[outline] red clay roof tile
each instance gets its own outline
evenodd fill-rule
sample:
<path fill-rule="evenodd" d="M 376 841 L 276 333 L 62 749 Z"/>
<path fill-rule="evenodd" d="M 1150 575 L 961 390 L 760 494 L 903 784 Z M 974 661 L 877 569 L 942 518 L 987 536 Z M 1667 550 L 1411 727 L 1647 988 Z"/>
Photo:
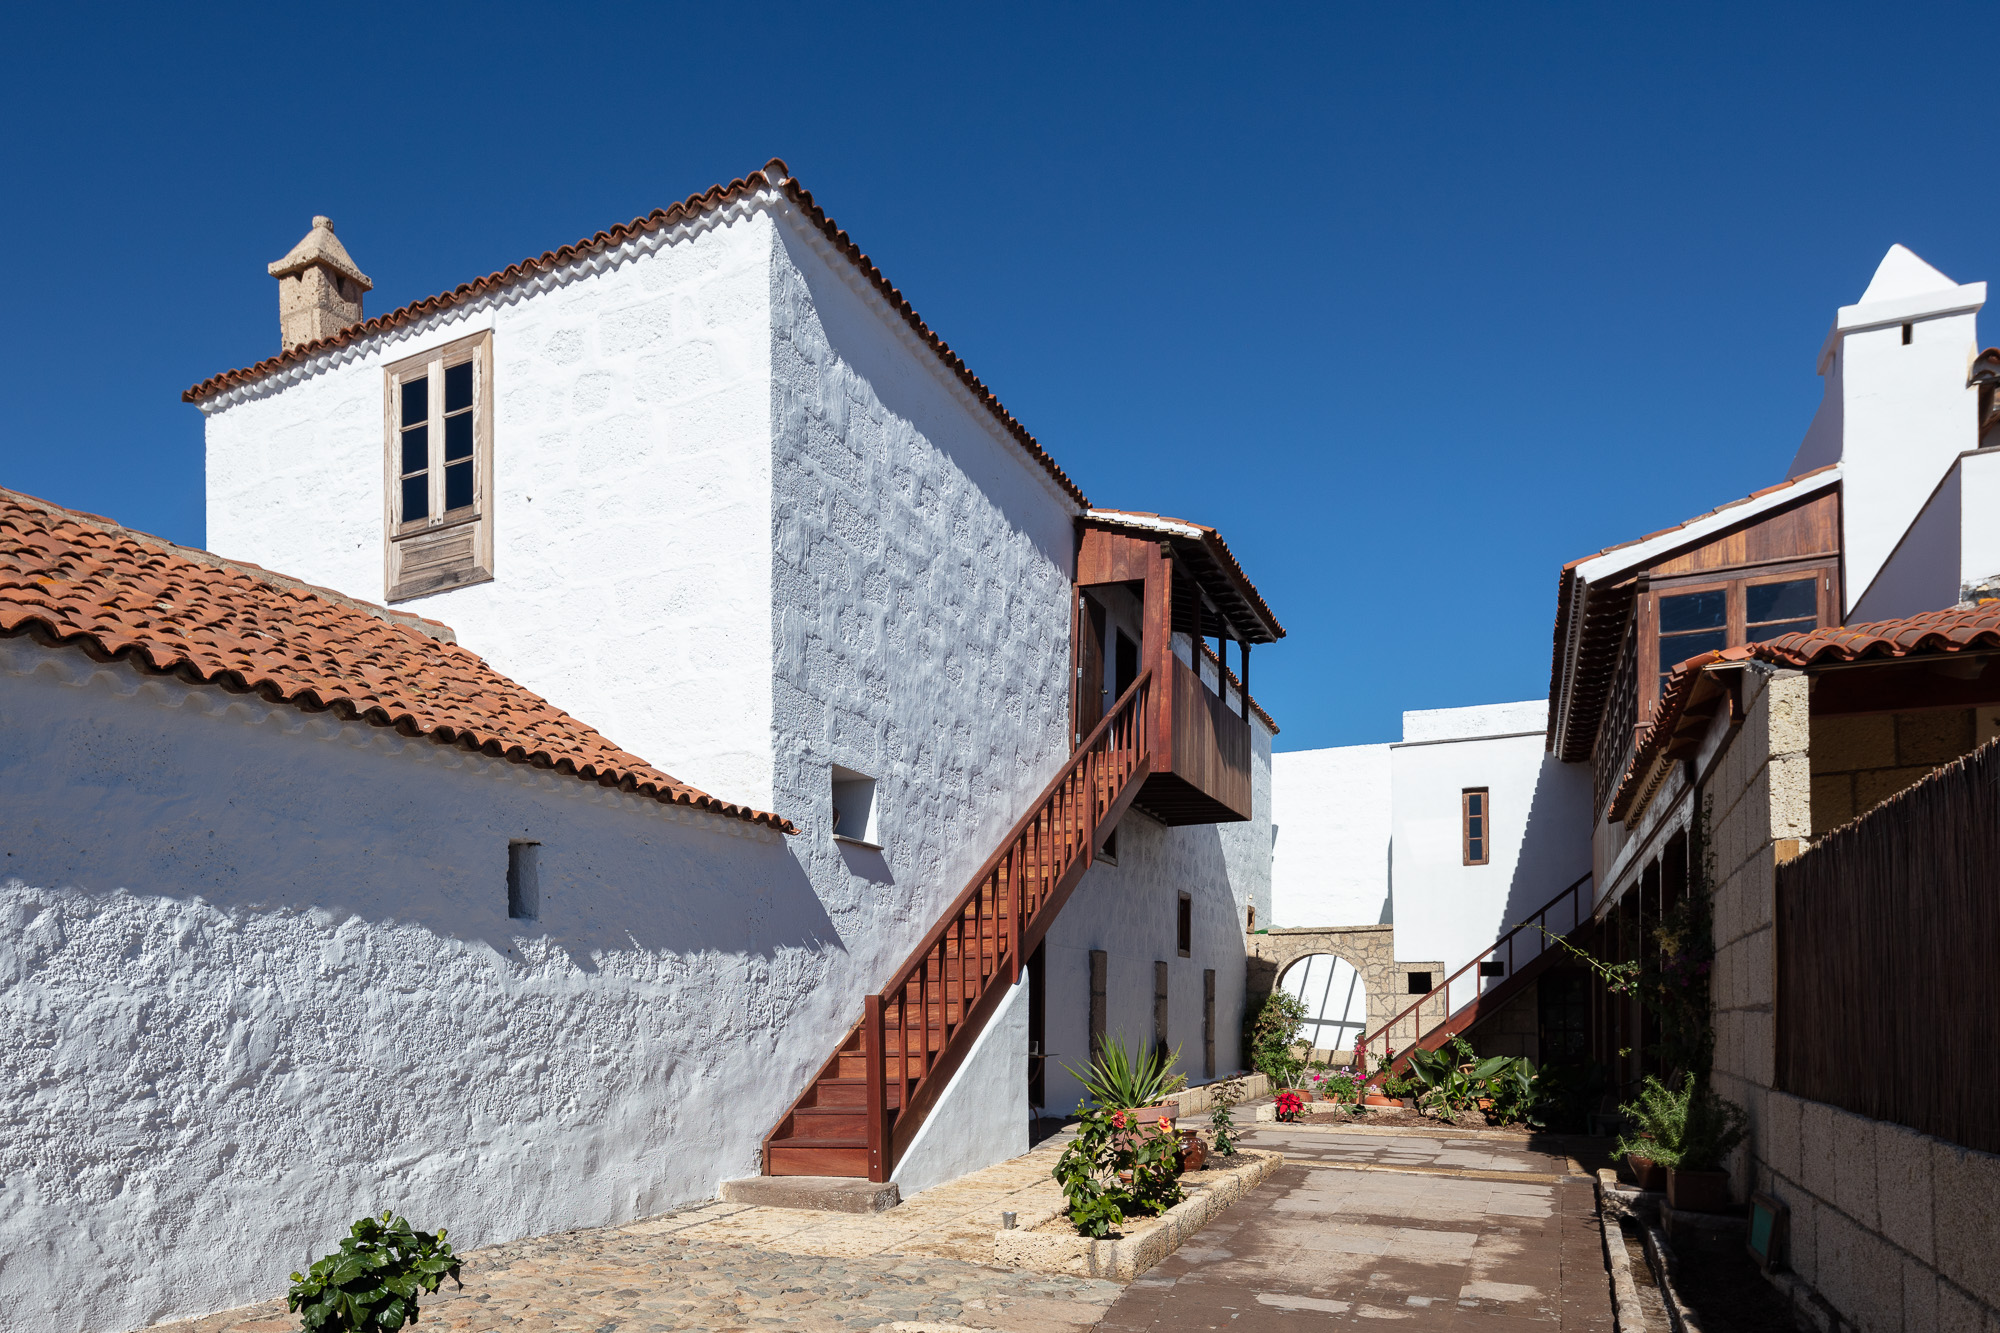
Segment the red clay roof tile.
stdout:
<path fill-rule="evenodd" d="M 723 185 L 715 185 L 680 202 L 454 288 L 286 351 L 252 366 L 215 375 L 184 391 L 182 400 L 193 404 L 319 354 L 453 307 L 642 235 L 697 217 L 765 189 L 779 189 L 864 276 L 918 336 L 999 423 L 1079 507 L 1089 508 L 1087 498 L 1025 427 L 1001 403 L 955 352 L 926 324 L 900 292 L 792 176 L 783 160 L 774 158 L 761 170 Z"/>
<path fill-rule="evenodd" d="M 0 488 L 0 634 L 78 648 L 98 660 L 122 659 L 145 670 L 247 692 L 309 711 L 327 710 L 447 744 L 789 832 L 796 828 L 780 816 L 721 801 L 646 764 L 453 643 L 448 629 L 435 622 L 371 606 L 246 564 L 232 562 Z"/>

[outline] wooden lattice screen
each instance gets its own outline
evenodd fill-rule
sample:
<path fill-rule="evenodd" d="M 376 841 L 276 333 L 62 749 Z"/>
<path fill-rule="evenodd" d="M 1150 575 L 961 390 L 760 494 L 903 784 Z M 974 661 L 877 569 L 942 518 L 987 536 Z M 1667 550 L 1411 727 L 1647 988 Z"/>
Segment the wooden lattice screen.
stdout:
<path fill-rule="evenodd" d="M 1953 762 L 1776 869 L 1777 1083 L 1783 1091 L 1928 1133 L 1969 1148 L 2000 1153 L 2000 1095 L 1996 1095 L 1994 1053 L 2000 1050 L 2000 781 L 2000 742 Z"/>

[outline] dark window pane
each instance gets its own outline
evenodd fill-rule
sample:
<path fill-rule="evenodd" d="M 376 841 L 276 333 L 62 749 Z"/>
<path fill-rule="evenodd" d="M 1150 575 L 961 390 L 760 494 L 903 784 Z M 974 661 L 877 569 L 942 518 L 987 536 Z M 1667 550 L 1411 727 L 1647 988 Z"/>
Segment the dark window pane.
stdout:
<path fill-rule="evenodd" d="M 470 361 L 445 369 L 445 409 L 447 413 L 471 407 L 473 399 L 473 367 Z"/>
<path fill-rule="evenodd" d="M 471 461 L 449 465 L 445 470 L 445 509 L 449 511 L 465 507 L 473 503 L 473 467 Z"/>
<path fill-rule="evenodd" d="M 1781 583 L 1751 585 L 1746 588 L 1746 620 L 1755 623 L 1816 617 L 1817 612 L 1816 585 L 1819 580 L 1815 578 Z"/>
<path fill-rule="evenodd" d="M 402 480 L 402 520 L 408 522 L 428 517 L 428 474 L 421 474 Z"/>
<path fill-rule="evenodd" d="M 402 413 L 401 424 L 407 426 L 425 422 L 429 414 L 427 377 L 404 381 L 402 388 Z"/>
<path fill-rule="evenodd" d="M 1701 653 L 1727 647 L 1726 631 L 1719 630 L 1664 636 L 1659 640 L 1659 669 L 1667 671 L 1677 664 Z"/>
<path fill-rule="evenodd" d="M 1473 816 L 1468 821 L 1468 836 L 1475 840 L 1483 836 L 1483 821 L 1481 817 Z"/>
<path fill-rule="evenodd" d="M 1752 642 L 1768 641 L 1787 633 L 1809 633 L 1817 627 L 1816 617 L 1798 620 L 1770 622 L 1749 627 L 1749 635 Z"/>
<path fill-rule="evenodd" d="M 1484 861 L 1485 857 L 1483 840 L 1475 839 L 1470 842 L 1468 855 L 1470 860 L 1474 862 Z"/>
<path fill-rule="evenodd" d="M 1467 810 L 1469 814 L 1476 816 L 1483 812 L 1483 793 L 1468 793 L 1467 798 Z"/>
<path fill-rule="evenodd" d="M 404 431 L 402 435 L 401 463 L 400 472 L 404 474 L 419 472 L 429 468 L 428 427 L 420 425 Z"/>
<path fill-rule="evenodd" d="M 470 459 L 473 451 L 473 417 L 471 412 L 445 418 L 446 435 L 445 440 L 445 460 Z"/>
<path fill-rule="evenodd" d="M 1726 618 L 1726 595 L 1724 590 L 1717 590 L 1663 597 L 1659 600 L 1660 634 L 1724 627 Z"/>

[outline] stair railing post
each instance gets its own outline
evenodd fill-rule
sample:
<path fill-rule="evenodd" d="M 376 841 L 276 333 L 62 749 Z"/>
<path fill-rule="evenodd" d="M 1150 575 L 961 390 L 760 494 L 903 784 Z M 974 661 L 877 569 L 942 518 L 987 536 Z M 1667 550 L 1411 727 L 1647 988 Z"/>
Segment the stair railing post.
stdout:
<path fill-rule="evenodd" d="M 864 999 L 864 1028 L 863 1035 L 866 1077 L 866 1133 L 869 1161 L 869 1181 L 883 1184 L 888 1179 L 885 1070 L 887 1056 L 881 994 L 867 994 Z"/>

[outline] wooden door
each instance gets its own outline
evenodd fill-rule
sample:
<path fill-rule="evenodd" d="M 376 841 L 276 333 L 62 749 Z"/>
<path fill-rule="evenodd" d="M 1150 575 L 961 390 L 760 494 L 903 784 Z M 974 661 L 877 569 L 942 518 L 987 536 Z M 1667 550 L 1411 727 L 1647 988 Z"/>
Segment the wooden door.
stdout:
<path fill-rule="evenodd" d="M 1103 718 L 1106 706 L 1104 646 L 1106 624 L 1104 608 L 1087 593 L 1079 591 L 1079 612 L 1077 620 L 1080 637 L 1077 656 L 1078 668 L 1074 697 L 1076 722 L 1075 744 L 1081 745 Z"/>

